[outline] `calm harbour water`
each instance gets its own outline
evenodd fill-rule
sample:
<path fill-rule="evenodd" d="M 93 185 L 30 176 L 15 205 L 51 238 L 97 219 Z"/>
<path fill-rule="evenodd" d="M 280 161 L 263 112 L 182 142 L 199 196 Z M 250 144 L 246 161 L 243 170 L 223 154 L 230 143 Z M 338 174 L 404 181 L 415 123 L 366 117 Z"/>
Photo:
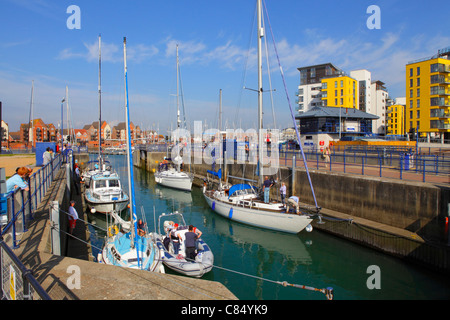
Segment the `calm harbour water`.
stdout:
<path fill-rule="evenodd" d="M 240 224 L 221 217 L 212 211 L 204 199 L 200 188 L 194 187 L 191 193 L 179 191 L 156 185 L 153 174 L 141 169 L 134 168 L 136 203 L 138 214 L 144 209 L 149 230 L 154 231 L 154 209 L 157 215 L 175 211 L 182 212 L 187 223 L 198 227 L 203 233 L 202 237 L 210 246 L 214 254 L 216 268 L 201 278 L 222 283 L 240 299 L 289 300 L 327 300 L 322 293 L 282 286 L 272 282 L 276 281 L 322 288 L 333 287 L 335 300 L 394 300 L 398 299 L 429 300 L 450 300 L 450 280 L 446 277 L 404 262 L 400 260 L 342 239 L 326 234 L 315 229 L 309 233 L 303 230 L 298 236 L 255 228 Z M 113 168 L 120 176 L 123 184 L 127 189 L 126 156 L 109 156 Z M 380 289 L 369 289 L 367 285 L 368 278 L 373 274 L 367 269 L 373 265 L 378 266 L 380 271 Z M 92 234 L 92 244 L 96 247 L 102 247 L 104 233 L 90 226 Z M 97 225 L 102 226 L 102 218 L 96 217 Z M 93 247 L 94 257 L 99 251 Z"/>

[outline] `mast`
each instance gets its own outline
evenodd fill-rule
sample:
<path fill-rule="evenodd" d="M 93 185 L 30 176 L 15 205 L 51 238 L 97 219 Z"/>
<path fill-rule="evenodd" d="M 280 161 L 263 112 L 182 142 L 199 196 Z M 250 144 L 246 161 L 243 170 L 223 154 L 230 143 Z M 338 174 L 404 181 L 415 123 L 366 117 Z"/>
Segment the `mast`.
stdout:
<path fill-rule="evenodd" d="M 177 64 L 177 127 L 179 130 L 181 121 L 180 118 L 179 101 L 179 62 L 178 47 L 178 43 L 176 46 Z"/>
<path fill-rule="evenodd" d="M 258 0 L 257 5 L 257 39 L 258 47 L 257 45 L 258 57 L 258 151 L 259 185 L 261 186 L 263 182 L 263 169 L 262 160 L 263 150 L 262 127 L 263 120 L 262 117 L 263 94 L 262 73 L 262 38 L 264 35 L 264 30 L 261 25 L 261 15 L 262 11 L 261 4 L 261 0 Z"/>
<path fill-rule="evenodd" d="M 99 116 L 99 126 L 98 131 L 99 151 L 99 167 L 101 171 L 103 166 L 101 155 L 101 146 L 102 142 L 101 137 L 101 127 L 102 123 L 101 118 L 101 35 L 99 35 L 98 43 L 99 47 L 99 60 L 98 81 L 98 96 Z"/>
<path fill-rule="evenodd" d="M 68 136 L 68 140 L 70 140 L 71 145 L 72 143 L 70 134 L 70 130 L 69 115 L 69 102 L 68 91 L 68 87 L 66 84 L 66 96 L 65 100 L 66 102 L 67 116 L 67 124 Z"/>
<path fill-rule="evenodd" d="M 28 142 L 32 141 L 31 142 L 31 146 L 32 148 L 35 141 L 34 134 L 34 123 L 33 119 L 34 115 L 34 80 L 32 80 L 31 96 L 30 105 L 30 114 L 31 130 L 30 127 L 30 122 L 28 125 Z"/>
<path fill-rule="evenodd" d="M 219 123 L 218 128 L 220 133 L 222 129 L 222 89 L 220 89 L 219 96 Z"/>
<path fill-rule="evenodd" d="M 133 219 L 134 229 L 132 233 L 133 240 L 131 242 L 135 248 L 136 237 L 137 231 L 137 224 L 136 207 L 134 189 L 134 180 L 132 167 L 131 148 L 131 135 L 130 130 L 129 109 L 128 88 L 127 75 L 126 42 L 126 37 L 124 37 L 123 42 L 124 66 L 125 97 L 125 115 L 126 121 L 127 153 L 127 157 L 128 183 L 130 202 L 130 215 Z M 138 258 L 138 265 L 140 265 L 139 256 Z"/>

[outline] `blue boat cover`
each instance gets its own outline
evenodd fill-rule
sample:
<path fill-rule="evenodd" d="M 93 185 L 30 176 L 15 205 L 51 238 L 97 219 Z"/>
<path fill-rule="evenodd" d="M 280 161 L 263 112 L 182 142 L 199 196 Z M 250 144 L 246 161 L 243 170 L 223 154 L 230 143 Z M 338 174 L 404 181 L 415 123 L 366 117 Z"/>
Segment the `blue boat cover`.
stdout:
<path fill-rule="evenodd" d="M 207 172 L 213 175 L 218 177 L 220 180 L 222 176 L 222 172 L 220 168 L 218 171 L 219 172 L 216 172 L 211 170 L 207 170 Z"/>
<path fill-rule="evenodd" d="M 229 190 L 229 197 L 231 197 L 236 191 L 241 190 L 248 189 L 252 189 L 252 186 L 248 184 L 235 184 L 237 185 L 233 185 Z"/>

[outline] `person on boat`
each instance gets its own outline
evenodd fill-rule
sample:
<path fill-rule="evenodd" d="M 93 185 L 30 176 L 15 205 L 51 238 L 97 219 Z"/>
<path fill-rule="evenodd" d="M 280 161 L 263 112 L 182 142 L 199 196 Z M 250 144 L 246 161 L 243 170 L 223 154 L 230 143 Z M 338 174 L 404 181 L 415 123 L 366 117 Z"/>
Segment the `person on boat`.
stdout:
<path fill-rule="evenodd" d="M 295 196 L 291 196 L 287 201 L 286 206 L 287 204 L 286 213 L 289 213 L 290 209 L 291 208 L 295 209 L 295 213 L 298 214 L 299 214 L 299 198 Z"/>
<path fill-rule="evenodd" d="M 272 183 L 268 178 L 266 175 L 263 185 L 264 197 L 264 201 L 265 203 L 269 203 L 270 199 L 270 188 L 273 184 Z"/>
<path fill-rule="evenodd" d="M 165 156 L 164 159 L 162 163 L 162 168 L 163 170 L 167 170 L 168 168 L 168 162 Z"/>
<path fill-rule="evenodd" d="M 139 219 L 138 221 L 137 228 L 139 237 L 140 236 L 144 236 L 145 234 L 145 223 L 143 223 L 142 219 Z"/>
<path fill-rule="evenodd" d="M 185 233 L 185 247 L 186 259 L 193 260 L 195 260 L 196 254 L 195 250 L 196 248 L 196 240 L 198 239 L 198 235 L 194 231 L 194 226 L 190 225 L 188 229 L 188 232 Z"/>
<path fill-rule="evenodd" d="M 281 200 L 284 206 L 285 203 L 286 193 L 286 186 L 284 182 L 282 182 L 282 184 L 280 188 Z"/>
<path fill-rule="evenodd" d="M 193 231 L 197 236 L 197 238 L 200 238 L 202 234 L 202 233 L 198 228 L 194 227 L 193 226 Z"/>

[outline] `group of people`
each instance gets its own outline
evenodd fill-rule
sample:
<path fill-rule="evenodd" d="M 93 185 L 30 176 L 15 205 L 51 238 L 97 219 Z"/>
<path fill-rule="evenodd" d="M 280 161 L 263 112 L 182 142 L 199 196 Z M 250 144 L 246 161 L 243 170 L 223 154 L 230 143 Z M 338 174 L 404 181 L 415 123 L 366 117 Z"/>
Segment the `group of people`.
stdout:
<path fill-rule="evenodd" d="M 291 207 L 296 212 L 294 213 L 299 214 L 299 199 L 297 196 L 293 196 L 289 197 L 286 201 L 286 186 L 284 182 L 282 182 L 280 189 L 281 201 L 286 207 L 286 213 L 290 212 Z M 264 201 L 265 203 L 269 203 L 270 197 L 270 188 L 273 186 L 274 182 L 268 179 L 266 175 L 263 185 L 264 197 Z"/>
<path fill-rule="evenodd" d="M 14 191 L 19 188 L 25 191 L 29 191 L 29 178 L 33 170 L 33 169 L 26 167 L 18 167 L 15 174 L 10 177 L 6 182 L 6 188 L 7 193 Z M 69 230 L 70 234 L 72 234 L 76 224 L 76 220 L 78 219 L 78 214 L 75 208 L 75 201 L 71 200 L 68 214 L 69 222 Z"/>
<path fill-rule="evenodd" d="M 173 242 L 174 254 L 178 255 L 181 243 L 184 241 L 185 247 L 185 258 L 191 260 L 195 260 L 196 254 L 196 240 L 200 238 L 203 233 L 198 229 L 192 225 L 186 226 L 181 226 L 177 224 L 170 220 L 167 235 L 163 241 L 166 250 L 169 250 L 169 242 Z M 188 229 L 188 231 L 184 233 L 184 235 L 180 232 L 185 230 Z"/>

